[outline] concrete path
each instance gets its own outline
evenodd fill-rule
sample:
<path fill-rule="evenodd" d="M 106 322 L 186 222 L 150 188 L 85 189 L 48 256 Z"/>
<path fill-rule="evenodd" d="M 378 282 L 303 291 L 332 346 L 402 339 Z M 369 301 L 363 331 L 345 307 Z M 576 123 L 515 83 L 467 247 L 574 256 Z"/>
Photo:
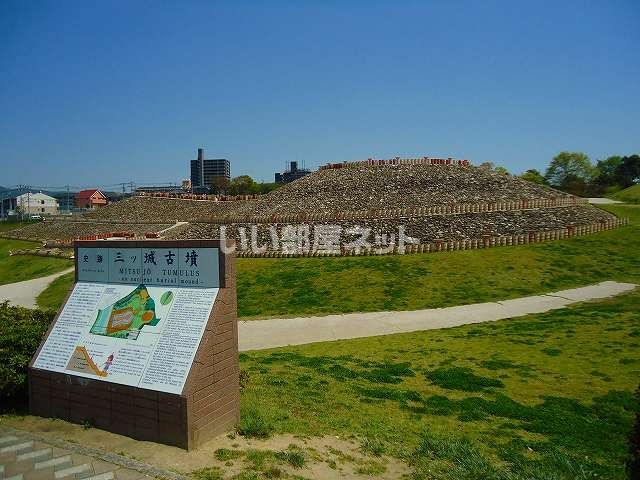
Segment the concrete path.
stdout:
<path fill-rule="evenodd" d="M 0 285 L 0 303 L 8 300 L 10 304 L 30 308 L 36 308 L 36 298 L 49 284 L 62 275 L 74 271 L 73 267 L 57 273 L 47 276 L 19 282 L 4 285 Z"/>
<path fill-rule="evenodd" d="M 592 198 L 588 198 L 589 203 L 594 204 L 612 204 L 623 203 L 623 202 L 607 198 L 601 197 L 590 197 Z"/>
<path fill-rule="evenodd" d="M 563 308 L 576 302 L 606 298 L 633 290 L 637 285 L 608 281 L 585 287 L 503 301 L 415 311 L 358 313 L 317 317 L 244 321 L 239 321 L 239 346 L 241 351 L 337 340 L 452 327 L 468 324 L 492 321 Z"/>

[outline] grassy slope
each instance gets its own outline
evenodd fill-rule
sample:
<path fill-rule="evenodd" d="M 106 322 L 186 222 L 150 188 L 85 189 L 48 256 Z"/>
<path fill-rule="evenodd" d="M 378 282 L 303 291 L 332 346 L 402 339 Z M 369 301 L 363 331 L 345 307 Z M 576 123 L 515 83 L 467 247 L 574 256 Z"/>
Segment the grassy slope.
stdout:
<path fill-rule="evenodd" d="M 29 256 L 9 256 L 9 251 L 22 248 L 35 248 L 39 246 L 39 243 L 4 239 L 0 239 L 0 285 L 10 283 L 26 280 L 38 277 L 49 275 L 73 266 L 73 261 L 64 259 Z"/>
<path fill-rule="evenodd" d="M 242 398 L 244 416 L 262 418 L 277 431 L 298 434 L 357 435 L 367 448 L 395 455 L 416 466 L 416 478 L 450 479 L 505 478 L 509 470 L 513 479 L 549 479 L 599 478 L 624 479 L 624 458 L 627 452 L 626 435 L 632 424 L 636 404 L 632 397 L 640 375 L 640 331 L 636 313 L 640 308 L 640 291 L 631 294 L 599 303 L 588 303 L 567 309 L 510 320 L 451 329 L 317 344 L 241 354 L 241 367 L 249 376 Z"/>
<path fill-rule="evenodd" d="M 584 285 L 605 280 L 640 282 L 640 257 L 627 255 L 632 251 L 640 251 L 640 206 L 609 205 L 603 207 L 621 216 L 630 217 L 634 224 L 623 228 L 594 235 L 545 244 L 436 254 L 372 257 L 273 259 L 238 259 L 238 312 L 241 317 L 268 317 L 340 313 L 359 311 L 408 310 L 448 306 L 510 298 Z M 48 300 L 42 304 L 57 309 L 72 281 L 68 276 L 66 288 L 59 283 L 51 287 L 57 291 L 42 293 Z"/>
<path fill-rule="evenodd" d="M 610 198 L 630 203 L 640 203 L 640 184 L 637 184 L 615 193 L 615 194 L 610 195 Z"/>
<path fill-rule="evenodd" d="M 406 310 L 439 307 L 509 298 L 583 285 L 609 279 L 640 282 L 640 258 L 627 255 L 631 251 L 640 251 L 639 223 L 640 211 L 632 206 L 616 206 L 610 210 L 634 219 L 635 225 L 594 235 L 545 244 L 434 254 L 376 257 L 316 258 L 290 259 L 238 259 L 238 303 L 240 317 L 252 317 L 325 314 L 357 311 Z"/>
<path fill-rule="evenodd" d="M 57 278 L 37 297 L 36 302 L 39 308 L 45 310 L 57 310 L 73 285 L 74 277 L 75 275 L 73 271 Z"/>

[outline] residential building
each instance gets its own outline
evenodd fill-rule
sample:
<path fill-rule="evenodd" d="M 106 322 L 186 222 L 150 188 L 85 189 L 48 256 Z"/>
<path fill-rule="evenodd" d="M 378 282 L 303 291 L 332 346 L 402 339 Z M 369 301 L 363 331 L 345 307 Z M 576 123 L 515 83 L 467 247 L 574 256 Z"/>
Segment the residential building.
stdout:
<path fill-rule="evenodd" d="M 198 154 L 197 159 L 191 160 L 190 164 L 191 168 L 191 182 L 192 188 L 218 186 L 222 186 L 230 180 L 230 162 L 226 159 L 204 159 L 204 150 L 198 147 Z"/>
<path fill-rule="evenodd" d="M 88 189 L 80 191 L 75 194 L 75 204 L 76 208 L 90 208 L 90 209 L 106 205 L 108 204 L 108 199 L 104 193 L 97 189 Z"/>
<path fill-rule="evenodd" d="M 51 215 L 58 214 L 58 201 L 54 198 L 41 192 L 28 192 L 20 194 L 16 198 L 16 210 L 22 214 L 27 215 Z"/>

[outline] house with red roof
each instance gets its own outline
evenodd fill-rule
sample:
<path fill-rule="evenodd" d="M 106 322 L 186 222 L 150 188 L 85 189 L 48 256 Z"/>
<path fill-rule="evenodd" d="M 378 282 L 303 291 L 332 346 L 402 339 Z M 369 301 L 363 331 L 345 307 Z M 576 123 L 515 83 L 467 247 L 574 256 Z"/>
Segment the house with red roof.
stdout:
<path fill-rule="evenodd" d="M 102 206 L 107 205 L 108 201 L 107 197 L 98 189 L 89 189 L 80 191 L 75 194 L 75 204 L 76 208 L 93 208 Z"/>

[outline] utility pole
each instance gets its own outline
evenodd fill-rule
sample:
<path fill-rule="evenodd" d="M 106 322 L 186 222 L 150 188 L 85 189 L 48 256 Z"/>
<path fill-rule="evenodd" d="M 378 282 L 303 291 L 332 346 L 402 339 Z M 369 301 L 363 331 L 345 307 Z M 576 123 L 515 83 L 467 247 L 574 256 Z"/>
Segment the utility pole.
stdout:
<path fill-rule="evenodd" d="M 71 213 L 70 203 L 69 186 L 70 185 L 66 185 L 67 197 L 66 208 L 68 213 Z"/>

